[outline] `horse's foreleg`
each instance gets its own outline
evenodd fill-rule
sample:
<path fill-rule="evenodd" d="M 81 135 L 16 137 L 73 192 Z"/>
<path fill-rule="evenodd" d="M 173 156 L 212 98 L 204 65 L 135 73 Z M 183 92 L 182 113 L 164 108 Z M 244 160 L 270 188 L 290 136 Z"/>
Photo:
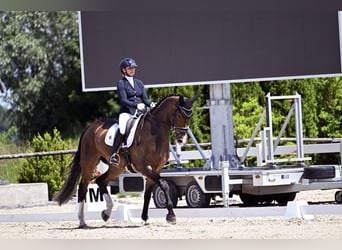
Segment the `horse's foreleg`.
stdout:
<path fill-rule="evenodd" d="M 106 210 L 103 210 L 101 215 L 103 220 L 106 221 L 109 219 L 112 211 L 113 205 L 114 205 L 109 193 L 108 194 L 106 179 L 108 176 L 108 172 L 106 172 L 96 179 L 96 183 L 98 184 L 100 192 L 103 196 L 106 202 Z"/>
<path fill-rule="evenodd" d="M 154 185 L 155 184 L 148 179 L 147 179 L 145 188 L 144 197 L 144 203 L 142 213 L 141 219 L 145 221 L 145 223 L 146 223 L 148 219 L 148 210 L 151 197 L 152 191 L 152 189 Z"/>
<path fill-rule="evenodd" d="M 166 215 L 166 219 L 168 223 L 172 224 L 176 224 L 176 218 L 175 214 L 173 210 L 173 203 L 172 203 L 169 190 L 170 190 L 169 186 L 166 180 L 165 180 L 161 178 L 157 181 L 160 183 L 158 183 L 163 191 L 164 191 L 166 200 L 166 206 L 168 210 L 168 214 Z"/>
<path fill-rule="evenodd" d="M 168 213 L 166 217 L 167 222 L 171 224 L 176 224 L 176 218 L 175 214 L 173 210 L 173 206 L 170 195 L 169 190 L 170 189 L 168 184 L 166 180 L 162 179 L 159 174 L 153 172 L 151 166 L 147 166 L 146 169 L 147 170 L 144 174 L 149 177 L 146 182 L 146 185 L 144 199 L 144 203 L 142 215 L 142 219 L 146 222 L 148 218 L 148 211 L 149 203 L 151 198 L 152 190 L 155 184 L 159 185 L 164 192 L 166 200 L 166 204 L 168 211 Z"/>

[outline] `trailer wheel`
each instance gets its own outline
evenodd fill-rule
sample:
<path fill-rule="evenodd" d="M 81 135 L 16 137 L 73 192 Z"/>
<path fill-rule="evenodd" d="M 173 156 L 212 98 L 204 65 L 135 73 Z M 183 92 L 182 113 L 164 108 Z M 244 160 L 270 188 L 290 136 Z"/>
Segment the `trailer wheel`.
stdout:
<path fill-rule="evenodd" d="M 186 189 L 185 196 L 188 207 L 195 208 L 201 208 L 208 207 L 210 203 L 210 200 L 211 196 L 207 194 L 203 193 L 201 189 L 196 182 L 197 181 L 192 181 L 187 185 Z"/>
<path fill-rule="evenodd" d="M 342 191 L 336 191 L 335 196 L 335 200 L 338 204 L 342 204 Z"/>
<path fill-rule="evenodd" d="M 166 199 L 164 191 L 160 188 L 160 186 L 156 184 L 154 187 L 153 192 L 153 200 L 156 207 L 157 208 L 165 208 L 166 206 Z M 178 200 L 178 193 L 176 185 L 173 182 L 169 181 L 168 182 L 170 193 L 171 200 L 174 208 L 177 206 Z"/>
<path fill-rule="evenodd" d="M 333 166 L 311 166 L 307 167 L 304 167 L 304 169 L 303 178 L 308 179 L 319 179 L 334 178 L 335 176 L 335 167 Z"/>
<path fill-rule="evenodd" d="M 296 195 L 296 193 L 294 192 L 290 193 L 285 193 L 277 194 L 275 197 L 275 199 L 280 206 L 284 206 L 287 205 L 288 200 L 289 201 L 293 201 L 295 199 Z"/>

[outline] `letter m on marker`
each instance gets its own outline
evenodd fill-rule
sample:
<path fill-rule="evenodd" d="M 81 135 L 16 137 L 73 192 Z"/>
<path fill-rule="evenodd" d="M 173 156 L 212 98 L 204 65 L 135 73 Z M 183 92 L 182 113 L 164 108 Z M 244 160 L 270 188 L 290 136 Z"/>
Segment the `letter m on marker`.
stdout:
<path fill-rule="evenodd" d="M 98 202 L 100 197 L 100 201 L 104 201 L 102 194 L 100 192 L 99 188 L 93 189 L 95 188 L 89 188 L 89 194 L 90 202 Z"/>

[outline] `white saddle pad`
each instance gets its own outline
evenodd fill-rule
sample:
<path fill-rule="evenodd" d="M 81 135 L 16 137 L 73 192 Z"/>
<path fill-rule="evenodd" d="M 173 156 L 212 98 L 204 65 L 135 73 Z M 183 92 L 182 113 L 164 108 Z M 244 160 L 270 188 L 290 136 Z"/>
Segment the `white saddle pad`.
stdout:
<path fill-rule="evenodd" d="M 112 125 L 107 132 L 105 139 L 105 143 L 110 146 L 113 146 L 114 139 L 116 131 L 120 128 L 119 127 L 117 123 L 116 123 Z M 129 133 L 127 140 L 127 144 L 122 146 L 128 148 L 132 145 L 137 127 L 142 116 L 142 115 L 138 117 Z"/>
<path fill-rule="evenodd" d="M 116 123 L 115 123 L 108 129 L 105 139 L 105 143 L 110 146 L 113 146 L 114 139 L 116 132 L 119 128 L 118 124 Z"/>

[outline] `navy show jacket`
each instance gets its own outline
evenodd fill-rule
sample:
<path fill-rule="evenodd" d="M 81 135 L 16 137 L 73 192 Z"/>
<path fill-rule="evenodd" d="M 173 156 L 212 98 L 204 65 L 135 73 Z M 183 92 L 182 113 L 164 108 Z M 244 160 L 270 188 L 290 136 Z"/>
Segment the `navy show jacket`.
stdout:
<path fill-rule="evenodd" d="M 137 108 L 137 104 L 142 103 L 143 103 L 148 106 L 150 106 L 151 102 L 148 98 L 144 86 L 143 82 L 139 79 L 133 78 L 134 82 L 134 89 L 128 81 L 125 77 L 118 81 L 117 86 L 121 107 L 119 111 L 119 114 L 124 113 L 129 113 L 133 115 L 135 112 Z"/>

